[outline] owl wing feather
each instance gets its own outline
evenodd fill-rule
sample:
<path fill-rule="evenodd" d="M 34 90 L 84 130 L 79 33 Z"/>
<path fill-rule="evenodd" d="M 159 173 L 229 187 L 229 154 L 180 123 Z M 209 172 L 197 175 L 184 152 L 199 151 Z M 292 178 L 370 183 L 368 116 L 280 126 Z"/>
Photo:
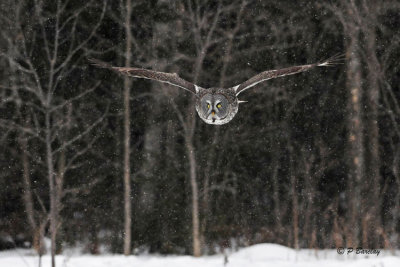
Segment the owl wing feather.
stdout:
<path fill-rule="evenodd" d="M 246 81 L 234 87 L 236 94 L 237 95 L 242 92 L 256 85 L 261 82 L 271 79 L 288 75 L 292 75 L 298 73 L 306 71 L 314 67 L 321 66 L 332 66 L 337 64 L 341 64 L 343 58 L 343 54 L 337 54 L 337 55 L 317 63 L 312 64 L 295 66 L 276 70 L 270 70 L 262 72 L 252 77 Z"/>
<path fill-rule="evenodd" d="M 127 75 L 132 77 L 148 79 L 170 84 L 179 87 L 196 94 L 200 87 L 179 77 L 176 73 L 168 73 L 149 70 L 140 68 L 128 67 L 118 67 L 112 66 L 104 62 L 100 61 L 96 59 L 88 59 L 92 64 L 98 67 L 111 69 L 121 74 Z"/>

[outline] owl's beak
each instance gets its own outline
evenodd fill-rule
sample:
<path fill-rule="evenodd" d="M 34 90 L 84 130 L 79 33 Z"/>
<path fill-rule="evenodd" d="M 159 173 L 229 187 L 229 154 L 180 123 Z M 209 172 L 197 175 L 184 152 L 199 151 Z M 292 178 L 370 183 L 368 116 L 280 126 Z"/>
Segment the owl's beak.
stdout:
<path fill-rule="evenodd" d="M 211 112 L 212 116 L 215 116 L 215 111 L 214 110 Z"/>

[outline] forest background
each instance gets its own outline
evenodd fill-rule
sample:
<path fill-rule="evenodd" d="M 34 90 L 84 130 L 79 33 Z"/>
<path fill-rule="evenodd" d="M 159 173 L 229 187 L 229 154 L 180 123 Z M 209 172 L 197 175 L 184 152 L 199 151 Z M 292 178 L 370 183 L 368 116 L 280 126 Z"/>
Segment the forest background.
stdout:
<path fill-rule="evenodd" d="M 189 0 L 165 1 L 83 1 L 1 0 L 0 8 L 0 249 L 28 245 L 44 253 L 43 238 L 50 237 L 53 256 L 69 246 L 82 246 L 86 252 L 97 254 L 108 251 L 129 254 L 143 251 L 199 255 L 216 253 L 221 249 L 265 242 L 277 243 L 296 248 L 333 248 L 337 247 L 400 248 L 400 77 L 399 73 L 400 45 L 400 3 L 396 1 L 343 0 L 321 1 L 258 1 L 254 0 L 212 1 Z M 97 58 L 119 66 L 136 66 L 160 71 L 173 72 L 204 87 L 236 85 L 261 71 L 317 62 L 338 53 L 345 53 L 344 64 L 328 68 L 317 68 L 305 73 L 264 82 L 241 95 L 240 111 L 230 124 L 220 126 L 206 125 L 197 116 L 190 93 L 168 85 L 123 76 L 91 66 L 87 58 Z"/>

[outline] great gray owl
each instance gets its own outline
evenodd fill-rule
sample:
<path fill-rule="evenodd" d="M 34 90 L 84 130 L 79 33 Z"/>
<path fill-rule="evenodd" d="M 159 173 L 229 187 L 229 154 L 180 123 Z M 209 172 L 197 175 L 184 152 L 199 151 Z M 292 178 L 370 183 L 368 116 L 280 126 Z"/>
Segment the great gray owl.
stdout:
<path fill-rule="evenodd" d="M 238 95 L 242 92 L 256 85 L 261 82 L 271 79 L 283 76 L 290 75 L 302 72 L 318 66 L 331 66 L 339 63 L 342 59 L 343 55 L 336 55 L 328 59 L 312 64 L 296 66 L 275 70 L 270 70 L 262 72 L 252 77 L 246 81 L 238 85 L 228 88 L 204 88 L 180 78 L 176 73 L 169 73 L 161 72 L 138 68 L 124 67 L 115 67 L 95 59 L 89 59 L 93 64 L 99 67 L 108 68 L 115 71 L 129 76 L 154 80 L 180 87 L 196 95 L 196 109 L 201 119 L 208 124 L 219 125 L 225 124 L 232 120 L 238 111 L 239 103 L 244 102 L 238 100 Z"/>

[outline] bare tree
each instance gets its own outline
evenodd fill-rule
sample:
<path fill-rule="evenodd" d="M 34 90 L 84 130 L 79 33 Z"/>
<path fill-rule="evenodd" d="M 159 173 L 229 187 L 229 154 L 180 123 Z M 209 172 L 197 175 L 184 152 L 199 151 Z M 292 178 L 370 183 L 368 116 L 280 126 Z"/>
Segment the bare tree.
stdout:
<path fill-rule="evenodd" d="M 360 16 L 356 7 L 354 1 L 340 1 L 337 5 L 332 7 L 333 11 L 339 19 L 344 28 L 344 31 L 348 41 L 346 45 L 347 77 L 347 82 L 346 86 L 348 91 L 348 139 L 349 175 L 347 183 L 348 209 L 348 223 L 352 226 L 346 236 L 346 242 L 348 247 L 358 246 L 359 242 L 359 236 L 361 229 L 360 221 L 361 215 L 361 182 L 365 175 L 365 170 L 364 131 L 364 125 L 362 105 L 362 70 L 360 50 L 360 31 L 357 20 Z"/>
<path fill-rule="evenodd" d="M 360 1 L 338 1 L 328 7 L 337 17 L 343 27 L 346 38 L 347 83 L 348 95 L 348 126 L 349 136 L 348 145 L 349 167 L 348 190 L 347 194 L 349 202 L 348 217 L 348 223 L 353 226 L 347 235 L 347 243 L 349 247 L 361 244 L 365 247 L 378 246 L 380 238 L 385 241 L 385 234 L 383 229 L 379 203 L 382 203 L 382 193 L 381 189 L 382 179 L 380 171 L 381 165 L 379 149 L 380 145 L 379 140 L 380 136 L 379 127 L 380 119 L 379 108 L 381 101 L 381 83 L 384 79 L 382 66 L 378 58 L 377 37 L 378 32 L 383 30 L 378 18 L 392 8 L 398 7 L 397 3 L 387 0 L 384 5 L 378 5 L 372 1 L 364 0 Z M 364 71 L 363 62 L 365 65 L 366 75 Z M 394 113 L 389 113 L 392 118 Z"/>
<path fill-rule="evenodd" d="M 189 168 L 189 178 L 192 197 L 191 201 L 192 221 L 192 243 L 193 255 L 197 257 L 201 255 L 200 224 L 199 197 L 199 189 L 197 176 L 198 168 L 198 162 L 196 156 L 196 150 L 194 140 L 194 136 L 196 129 L 197 116 L 193 109 L 195 101 L 194 96 L 191 96 L 189 103 L 185 109 L 179 107 L 175 100 L 171 100 L 173 109 L 177 116 L 183 131 L 182 135 L 184 139 Z M 184 23 L 187 23 L 191 30 L 190 34 L 192 34 L 196 45 L 196 53 L 192 60 L 194 68 L 191 74 L 193 83 L 197 83 L 202 72 L 204 60 L 210 46 L 216 42 L 214 35 L 216 26 L 221 12 L 221 6 L 220 4 L 215 12 L 209 10 L 203 13 L 200 10 L 200 6 L 193 7 L 191 1 L 187 1 L 187 6 L 181 3 L 178 3 L 181 18 Z M 179 52 L 175 55 L 179 58 Z"/>
<path fill-rule="evenodd" d="M 207 227 L 207 220 L 209 220 L 210 185 L 210 181 L 212 173 L 212 169 L 216 167 L 217 149 L 217 144 L 220 142 L 221 128 L 217 127 L 214 132 L 212 139 L 213 140 L 208 150 L 207 155 L 207 160 L 204 167 L 203 177 L 202 200 L 202 208 L 201 233 L 201 245 L 204 250 L 206 241 L 205 234 Z M 231 59 L 233 47 L 233 43 L 238 34 L 242 24 L 242 18 L 244 10 L 246 5 L 246 1 L 241 1 L 241 3 L 237 10 L 236 16 L 236 20 L 233 28 L 224 30 L 221 35 L 225 37 L 226 41 L 226 47 L 224 55 L 222 59 L 222 67 L 220 75 L 219 83 L 219 87 L 224 87 L 227 79 L 227 72 L 228 66 L 231 62 Z M 236 1 L 231 4 L 233 6 L 237 6 Z"/>
<path fill-rule="evenodd" d="M 176 31 L 170 34 L 175 34 L 177 39 L 184 39 L 193 38 L 194 47 L 196 52 L 194 56 L 185 55 L 183 51 L 176 50 L 167 62 L 163 62 L 157 59 L 157 70 L 162 70 L 176 63 L 180 60 L 188 60 L 193 66 L 193 70 L 187 75 L 192 77 L 192 82 L 198 83 L 203 70 L 203 63 L 209 48 L 223 38 L 219 39 L 215 36 L 216 28 L 223 7 L 219 4 L 216 10 L 208 9 L 205 13 L 201 12 L 202 5 L 198 3 L 193 7 L 191 1 L 184 1 L 175 3 L 177 11 L 179 11 Z M 182 132 L 189 168 L 188 174 L 191 192 L 192 237 L 192 248 L 194 256 L 201 256 L 200 225 L 199 195 L 198 174 L 198 162 L 194 137 L 196 130 L 196 126 L 197 116 L 193 108 L 195 101 L 194 96 L 191 96 L 185 108 L 179 107 L 176 99 L 171 99 L 172 107 L 178 119 Z M 158 36 L 153 44 L 153 51 L 157 51 L 156 47 L 165 45 L 165 43 L 160 43 L 159 40 L 164 40 L 163 36 Z M 174 40 L 167 39 L 172 42 L 170 45 L 175 48 L 177 47 L 175 38 Z M 152 66 L 156 63 L 151 60 L 144 64 L 148 66 Z M 182 24 L 192 30 L 184 32 Z M 168 96 L 171 95 L 164 90 L 161 92 Z M 178 71 L 175 65 L 174 71 Z M 158 34 L 167 34 L 165 32 Z"/>
<path fill-rule="evenodd" d="M 83 131 L 71 137 L 61 134 L 69 129 L 68 117 L 63 117 L 63 111 L 75 101 L 83 97 L 94 90 L 98 86 L 96 85 L 89 89 L 85 88 L 83 92 L 67 100 L 60 98 L 56 93 L 59 89 L 67 87 L 65 78 L 73 71 L 77 70 L 76 62 L 86 56 L 83 50 L 87 44 L 93 37 L 102 19 L 105 9 L 105 1 L 100 9 L 98 21 L 85 37 L 79 36 L 77 29 L 77 23 L 89 8 L 96 7 L 95 1 L 90 1 L 84 6 L 73 11 L 65 9 L 68 2 L 57 1 L 55 6 L 48 6 L 45 2 L 36 0 L 33 6 L 34 13 L 30 16 L 26 16 L 26 1 L 18 1 L 12 5 L 12 12 L 8 22 L 11 31 L 2 33 L 7 42 L 8 52 L 0 54 L 8 60 L 9 65 L 16 69 L 13 77 L 19 77 L 17 91 L 23 91 L 31 97 L 23 99 L 25 105 L 33 108 L 35 118 L 43 118 L 44 124 L 42 125 L 37 121 L 29 128 L 11 121 L 1 121 L 3 127 L 15 128 L 41 141 L 44 147 L 49 188 L 50 208 L 49 212 L 51 243 L 52 266 L 55 266 L 56 242 L 57 232 L 60 226 L 60 220 L 61 200 L 65 193 L 63 189 L 65 172 L 79 156 L 86 152 L 87 148 L 78 151 L 66 162 L 64 151 L 81 139 L 102 122 L 104 115 L 92 123 Z M 30 31 L 30 27 L 25 27 L 27 23 L 33 23 L 37 23 L 38 31 Z M 55 163 L 59 156 L 59 169 L 57 174 Z M 37 59 L 36 53 L 42 53 L 41 61 Z"/>

